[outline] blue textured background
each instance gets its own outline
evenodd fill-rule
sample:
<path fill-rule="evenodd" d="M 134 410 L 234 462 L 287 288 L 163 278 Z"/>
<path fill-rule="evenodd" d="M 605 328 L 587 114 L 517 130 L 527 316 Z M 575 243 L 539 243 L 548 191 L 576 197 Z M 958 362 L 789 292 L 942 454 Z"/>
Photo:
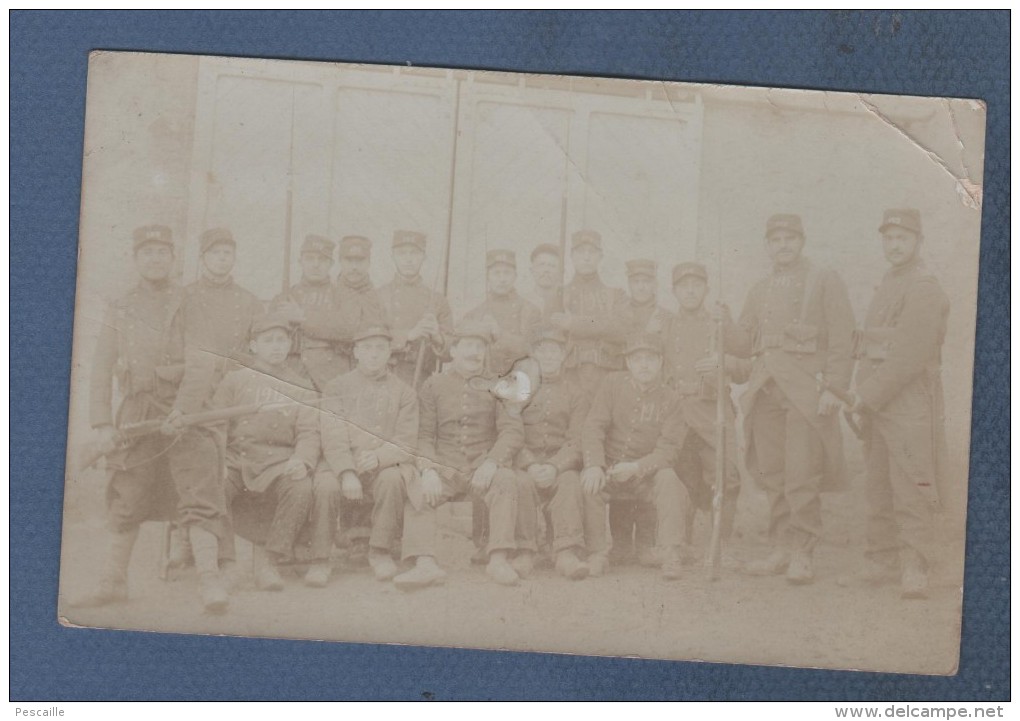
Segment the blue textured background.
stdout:
<path fill-rule="evenodd" d="M 1009 13 L 806 12 L 802 13 L 432 13 L 402 12 L 323 13 L 181 12 L 25 13 L 11 14 L 11 566 L 10 699 L 415 699 L 430 691 L 436 699 L 1004 699 L 1010 696 L 1009 675 Z M 981 98 L 988 103 L 988 117 L 962 657 L 958 677 L 942 678 L 472 651 L 197 637 L 65 629 L 55 621 L 87 55 L 91 49 L 139 50 L 442 66 Z"/>

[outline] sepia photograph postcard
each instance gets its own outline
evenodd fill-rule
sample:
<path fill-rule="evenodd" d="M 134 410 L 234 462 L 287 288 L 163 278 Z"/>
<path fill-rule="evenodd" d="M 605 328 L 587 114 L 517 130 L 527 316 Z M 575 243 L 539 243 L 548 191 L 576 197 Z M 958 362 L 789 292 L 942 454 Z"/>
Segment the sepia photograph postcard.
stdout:
<path fill-rule="evenodd" d="M 986 108 L 980 100 L 322 62 L 97 51 L 89 59 L 58 616 L 73 627 L 954 675 L 959 664 Z"/>

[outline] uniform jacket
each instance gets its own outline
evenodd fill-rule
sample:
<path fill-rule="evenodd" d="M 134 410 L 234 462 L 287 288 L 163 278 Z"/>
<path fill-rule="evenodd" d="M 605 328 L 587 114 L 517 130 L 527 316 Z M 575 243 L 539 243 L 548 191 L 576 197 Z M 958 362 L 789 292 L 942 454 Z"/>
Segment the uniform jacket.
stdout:
<path fill-rule="evenodd" d="M 637 461 L 642 478 L 674 464 L 678 450 L 683 446 L 687 431 L 676 394 L 661 380 L 649 388 L 642 390 L 629 372 L 621 371 L 606 376 L 598 390 L 586 417 L 582 432 L 582 449 L 584 466 L 606 468 L 618 462 Z"/>
<path fill-rule="evenodd" d="M 584 363 L 593 363 L 601 367 L 614 370 L 623 368 L 622 352 L 624 339 L 628 331 L 624 311 L 627 301 L 626 294 L 621 290 L 606 286 L 597 275 L 587 277 L 575 276 L 564 290 L 564 307 L 573 319 L 568 330 L 570 341 L 565 365 L 570 369 Z"/>
<path fill-rule="evenodd" d="M 407 384 L 388 371 L 374 378 L 357 368 L 329 382 L 325 390 L 321 426 L 323 454 L 332 471 L 338 476 L 345 471 L 354 471 L 356 454 L 363 451 L 374 451 L 379 459 L 379 470 L 400 464 L 413 462 L 418 438 L 419 416 L 419 404 L 417 396 Z"/>
<path fill-rule="evenodd" d="M 162 404 L 170 404 L 175 396 L 178 378 L 172 373 L 165 372 L 170 361 L 171 322 L 185 294 L 181 286 L 172 283 L 156 288 L 143 281 L 109 306 L 96 345 L 90 384 L 90 421 L 93 427 L 114 423 L 113 404 L 113 387 L 115 377 L 121 402 L 117 417 L 117 425 L 141 421 L 159 415 L 150 408 L 152 400 Z"/>
<path fill-rule="evenodd" d="M 488 357 L 489 371 L 497 375 L 503 375 L 511 370 L 514 362 L 529 355 L 530 349 L 530 335 L 534 326 L 541 322 L 542 314 L 538 307 L 518 295 L 514 289 L 506 297 L 500 297 L 490 294 L 487 300 L 467 313 L 464 320 L 479 321 L 490 315 L 496 322 L 500 330 L 489 348 Z"/>
<path fill-rule="evenodd" d="M 228 370 L 236 365 L 236 361 L 247 356 L 250 330 L 253 320 L 263 313 L 263 305 L 256 296 L 236 284 L 232 279 L 223 284 L 216 284 L 203 277 L 186 287 L 184 297 L 172 324 L 172 346 L 179 355 L 177 361 L 184 364 L 183 379 L 173 407 L 185 414 L 197 412 L 208 404 L 219 381 Z"/>
<path fill-rule="evenodd" d="M 310 283 L 303 280 L 293 286 L 286 292 L 274 298 L 270 305 L 270 310 L 275 310 L 286 301 L 294 302 L 301 307 L 304 313 L 304 319 L 300 326 L 300 334 L 294 348 L 291 354 L 300 355 L 302 350 L 332 347 L 334 340 L 327 331 L 325 338 L 316 334 L 329 329 L 335 315 L 334 301 L 335 285 L 328 281 L 321 283 Z"/>
<path fill-rule="evenodd" d="M 453 327 L 453 319 L 447 299 L 443 295 L 428 288 L 420 276 L 409 282 L 397 275 L 394 279 L 380 288 L 378 294 L 394 337 L 392 344 L 393 351 L 391 359 L 392 364 L 416 364 L 419 343 L 409 343 L 407 339 L 408 332 L 419 322 L 425 313 L 432 312 L 436 315 L 444 343 L 435 346 L 431 344 L 426 348 L 423 367 L 426 378 L 436 366 L 439 360 L 446 360 L 448 343 Z"/>
<path fill-rule="evenodd" d="M 524 433 L 520 418 L 511 416 L 502 404 L 482 384 L 475 386 L 452 368 L 426 379 L 420 393 L 420 423 L 417 449 L 424 458 L 424 466 L 436 465 L 464 473 L 474 470 L 487 459 L 507 468 L 511 468 L 515 457 L 523 445 Z"/>
<path fill-rule="evenodd" d="M 302 381 L 285 369 L 278 378 L 268 369 L 257 365 L 228 372 L 218 387 L 212 402 L 213 408 L 226 408 L 257 403 L 291 400 L 299 401 L 279 409 L 261 411 L 229 420 L 227 431 L 227 465 L 240 471 L 243 484 L 248 490 L 262 492 L 280 476 L 284 464 L 292 457 L 300 459 L 310 471 L 316 466 L 320 452 L 319 413 L 316 406 L 303 404 L 315 400 L 315 393 L 304 387 Z"/>
<path fill-rule="evenodd" d="M 716 432 L 716 400 L 717 378 L 715 372 L 701 373 L 694 369 L 699 360 L 717 354 L 716 339 L 716 325 L 707 311 L 703 308 L 693 313 L 681 311 L 673 315 L 664 333 L 664 371 L 668 383 L 678 395 L 687 425 L 711 446 L 715 446 Z M 729 392 L 730 382 L 741 384 L 747 381 L 751 367 L 750 361 L 727 356 L 727 360 L 736 366 L 736 370 L 730 373 L 725 387 Z M 732 401 L 727 398 L 725 405 L 727 427 L 733 426 L 735 414 Z"/>
<path fill-rule="evenodd" d="M 645 332 L 663 334 L 670 324 L 673 314 L 668 310 L 658 305 L 654 298 L 651 302 L 640 304 L 636 303 L 632 298 L 628 298 L 624 308 L 627 321 L 626 326 L 632 332 Z"/>
<path fill-rule="evenodd" d="M 384 308 L 376 290 L 372 286 L 370 281 L 359 287 L 351 286 L 342 275 L 333 286 L 331 306 L 327 314 L 315 314 L 310 321 L 307 317 L 302 328 L 315 337 L 333 341 L 337 351 L 349 359 L 352 355 L 353 343 L 353 336 L 359 328 L 370 325 L 383 325 L 386 320 Z"/>
<path fill-rule="evenodd" d="M 821 416 L 816 411 L 821 392 L 815 375 L 821 374 L 825 381 L 837 389 L 846 390 L 849 386 L 853 365 L 851 349 L 855 321 L 845 286 L 835 271 L 815 266 L 803 258 L 790 269 L 777 269 L 755 284 L 748 295 L 738 323 L 727 330 L 727 350 L 737 356 L 754 358 L 749 385 L 740 399 L 745 418 L 749 419 L 757 394 L 771 379 L 789 401 L 821 434 L 826 456 L 823 489 L 832 490 L 845 485 L 845 471 L 839 415 Z M 748 462 L 754 467 L 753 437 L 748 436 Z"/>
<path fill-rule="evenodd" d="M 543 377 L 539 388 L 521 414 L 524 432 L 524 446 L 518 456 L 518 466 L 525 469 L 535 463 L 547 463 L 556 467 L 558 473 L 579 469 L 581 465 L 581 433 L 588 410 L 590 401 L 579 386 L 570 379 L 560 374 L 553 377 Z"/>

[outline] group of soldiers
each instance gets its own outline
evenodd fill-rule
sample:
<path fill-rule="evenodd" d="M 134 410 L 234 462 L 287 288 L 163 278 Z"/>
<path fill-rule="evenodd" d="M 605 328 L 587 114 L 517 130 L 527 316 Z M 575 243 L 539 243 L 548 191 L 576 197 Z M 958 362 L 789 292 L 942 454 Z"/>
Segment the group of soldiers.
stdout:
<path fill-rule="evenodd" d="M 599 278 L 603 239 L 592 229 L 572 234 L 568 251 L 574 276 L 565 284 L 563 251 L 553 244 L 538 245 L 529 257 L 535 286 L 529 298 L 517 292 L 517 258 L 512 250 L 490 250 L 486 257 L 487 299 L 455 323 L 447 299 L 420 277 L 428 248 L 424 234 L 398 230 L 392 237 L 393 280 L 378 289 L 370 281 L 371 241 L 352 235 L 339 241 L 339 275 L 334 279 L 335 241 L 307 235 L 300 252 L 301 280 L 267 305 L 231 278 L 238 246 L 229 229 L 211 229 L 200 237 L 201 276 L 185 288 L 172 281 L 176 247 L 167 226 L 141 226 L 131 237 L 139 284 L 112 305 L 98 342 L 91 383 L 90 421 L 106 459 L 109 543 L 96 586 L 78 604 L 102 605 L 127 599 L 127 568 L 142 521 L 167 518 L 176 530 L 169 552 L 175 563 L 194 563 L 206 611 L 227 609 L 237 534 L 254 543 L 256 587 L 283 589 L 282 567 L 299 564 L 309 587 L 329 584 L 337 546 L 366 562 L 377 579 L 409 591 L 444 582 L 437 549 L 437 511 L 446 501 L 471 500 L 477 560 L 496 584 L 514 585 L 547 558 L 565 578 L 579 580 L 628 562 L 658 567 L 664 579 L 680 579 L 693 554 L 692 527 L 697 509 L 712 510 L 713 539 L 731 535 L 740 485 L 739 459 L 767 494 L 770 549 L 740 569 L 751 575 L 783 575 L 795 585 L 814 578 L 813 551 L 822 534 L 821 493 L 846 485 L 841 413 L 865 443 L 868 511 L 865 563 L 839 582 L 872 585 L 898 582 L 904 597 L 925 597 L 931 553 L 930 527 L 943 448 L 940 359 L 949 303 L 921 258 L 923 235 L 918 210 L 886 210 L 878 232 L 889 267 L 859 328 L 839 273 L 803 256 L 806 239 L 799 215 L 775 215 L 767 220 L 763 242 L 773 268 L 752 287 L 737 320 L 720 304 L 708 305 L 709 277 L 703 264 L 683 261 L 671 269 L 676 312 L 659 304 L 656 262 L 637 258 L 626 263 L 628 292 L 610 287 Z M 737 458 L 737 421 L 743 422 L 742 459 Z M 737 409 L 731 399 L 733 386 L 742 386 Z M 157 432 L 129 434 L 147 422 Z"/>

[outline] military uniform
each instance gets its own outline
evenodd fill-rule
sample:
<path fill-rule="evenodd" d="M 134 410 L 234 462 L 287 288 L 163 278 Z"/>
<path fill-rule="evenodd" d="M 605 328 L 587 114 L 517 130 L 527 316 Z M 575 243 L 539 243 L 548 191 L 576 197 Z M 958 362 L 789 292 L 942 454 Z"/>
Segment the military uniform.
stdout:
<path fill-rule="evenodd" d="M 488 367 L 490 372 L 500 376 L 509 372 L 515 362 L 527 356 L 529 352 L 529 338 L 533 328 L 543 319 L 541 310 L 512 289 L 506 296 L 500 296 L 490 293 L 486 301 L 474 308 L 465 315 L 464 320 L 470 322 L 481 322 L 487 317 L 494 319 L 499 330 L 489 348 Z M 487 269 L 497 264 L 506 264 L 516 269 L 516 261 L 513 252 L 505 250 L 490 250 L 487 255 Z"/>
<path fill-rule="evenodd" d="M 293 302 L 299 306 L 304 314 L 294 338 L 292 367 L 297 371 L 307 374 L 317 389 L 322 390 L 328 382 L 344 371 L 349 364 L 347 357 L 341 355 L 334 326 L 337 314 L 335 285 L 328 280 L 315 283 L 303 279 L 286 292 L 273 299 L 269 309 L 276 311 L 283 302 Z M 335 243 L 328 238 L 308 234 L 302 246 L 301 253 L 318 253 L 331 259 Z"/>
<path fill-rule="evenodd" d="M 647 332 L 655 334 L 663 334 L 671 322 L 673 315 L 670 311 L 658 304 L 657 299 L 653 298 L 645 302 L 638 302 L 628 295 L 624 310 L 626 318 L 626 327 L 632 332 Z M 626 273 L 628 278 L 638 275 L 646 275 L 654 279 L 657 274 L 657 265 L 654 261 L 645 259 L 634 259 L 626 263 Z"/>
<path fill-rule="evenodd" d="M 748 469 L 767 492 L 770 506 L 770 536 L 778 548 L 796 552 L 807 561 L 822 531 L 820 490 L 840 490 L 845 484 L 845 468 L 838 412 L 823 416 L 817 412 L 822 390 L 816 376 L 840 391 L 848 387 L 852 369 L 851 347 L 854 318 L 844 283 L 834 271 L 818 267 L 801 257 L 789 267 L 778 267 L 754 285 L 747 297 L 737 325 L 727 330 L 727 350 L 736 356 L 754 358 L 749 384 L 740 400 L 746 423 Z M 767 234 L 783 230 L 804 235 L 799 216 L 779 215 L 768 219 Z M 784 563 L 776 563 L 776 573 Z"/>
<path fill-rule="evenodd" d="M 916 554 L 924 566 L 931 559 L 930 516 L 938 501 L 938 479 L 944 467 L 945 455 L 940 368 L 949 302 L 940 284 L 918 257 L 905 265 L 891 268 L 884 276 L 869 307 L 857 348 L 860 359 L 855 388 L 863 411 L 867 465 L 867 493 L 869 513 L 866 554 L 877 563 L 894 566 L 902 553 Z M 882 227 L 899 226 L 921 235 L 920 213 L 909 210 L 887 210 Z"/>
<path fill-rule="evenodd" d="M 420 382 L 432 375 L 441 361 L 447 358 L 446 349 L 448 340 L 453 329 L 452 315 L 447 299 L 440 293 L 429 288 L 419 275 L 410 281 L 398 275 L 378 290 L 379 297 L 385 311 L 386 319 L 394 336 L 391 363 L 398 378 L 409 384 L 413 383 L 420 342 L 426 342 Z M 436 344 L 426 341 L 408 342 L 407 337 L 409 332 L 429 311 L 436 315 L 443 339 L 442 343 Z M 393 240 L 393 248 L 406 244 L 414 245 L 425 252 L 426 240 L 424 234 L 408 231 L 396 231 Z"/>
<path fill-rule="evenodd" d="M 322 418 L 323 453 L 334 480 L 347 471 L 356 472 L 356 457 L 360 452 L 371 451 L 377 455 L 379 463 L 376 469 L 360 475 L 371 517 L 370 547 L 390 553 L 401 537 L 406 496 L 405 483 L 416 474 L 414 452 L 418 437 L 419 407 L 418 399 L 411 387 L 388 370 L 374 376 L 357 368 L 331 382 L 325 392 L 326 401 Z M 323 530 L 313 535 L 325 543 L 331 542 L 335 516 L 324 516 L 318 520 Z M 384 328 L 368 328 L 357 335 L 359 339 L 378 334 L 389 337 L 389 330 Z"/>
<path fill-rule="evenodd" d="M 589 393 L 593 394 L 606 374 L 623 368 L 622 350 L 626 332 L 624 309 L 628 300 L 623 290 L 607 287 L 596 273 L 587 277 L 575 275 L 564 290 L 564 306 L 571 319 L 568 331 L 570 341 L 565 365 L 569 374 Z M 579 231 L 572 236 L 572 249 L 588 243 L 601 249 L 601 236 L 593 231 Z"/>
<path fill-rule="evenodd" d="M 657 546 L 674 554 L 685 544 L 688 494 L 673 469 L 677 451 L 683 444 L 687 431 L 680 411 L 678 399 L 660 376 L 650 387 L 642 388 L 630 371 L 609 374 L 601 384 L 585 420 L 582 433 L 583 464 L 586 469 L 596 467 L 608 471 L 617 463 L 634 462 L 638 464 L 638 475 L 626 483 L 618 483 L 608 476 L 602 493 L 595 497 L 597 502 L 588 506 L 585 521 L 585 533 L 588 549 L 594 553 L 605 553 L 608 549 L 605 521 L 605 504 L 620 500 L 637 500 L 655 508 Z M 627 346 L 633 352 L 646 349 L 661 353 L 661 342 L 651 334 L 639 334 Z"/>
<path fill-rule="evenodd" d="M 520 418 L 512 416 L 488 389 L 484 378 L 468 379 L 452 368 L 429 378 L 423 385 L 420 394 L 420 422 L 418 440 L 419 468 L 436 470 L 443 481 L 443 501 L 461 499 L 471 492 L 469 484 L 473 473 L 487 459 L 500 466 L 483 497 L 489 513 L 489 551 L 535 550 L 534 539 L 521 539 L 517 529 L 518 513 L 537 513 L 535 506 L 525 507 L 531 494 L 512 469 L 514 459 L 523 445 L 524 433 Z M 436 510 L 412 498 L 412 505 L 407 511 L 403 552 L 405 558 L 435 555 Z M 459 333 L 491 340 L 486 330 L 466 325 Z"/>
<path fill-rule="evenodd" d="M 517 466 L 541 503 L 543 510 L 547 510 L 553 530 L 553 552 L 571 549 L 585 549 L 583 518 L 586 499 L 581 487 L 579 473 L 581 462 L 581 433 L 590 400 L 574 382 L 560 374 L 553 376 L 543 375 L 541 384 L 521 414 L 524 433 L 524 446 L 517 456 Z M 534 464 L 550 464 L 556 469 L 556 478 L 548 488 L 537 488 L 526 470 Z M 552 340 L 565 346 L 566 336 L 560 331 L 549 328 L 537 328 L 532 343 Z M 521 513 L 519 517 L 520 535 L 524 538 L 534 540 L 536 516 Z"/>
<path fill-rule="evenodd" d="M 307 402 L 314 400 L 315 393 L 305 386 L 301 378 L 285 367 L 274 369 L 256 360 L 252 366 L 229 372 L 218 386 L 212 402 L 213 408 L 226 408 L 260 403 L 291 402 L 283 407 L 262 410 L 229 421 L 227 432 L 227 469 L 226 494 L 238 534 L 265 548 L 277 560 L 293 560 L 295 541 L 308 519 L 312 501 L 312 471 L 318 462 L 320 450 L 318 410 Z M 285 320 L 273 316 L 255 321 L 252 331 L 253 336 L 275 327 L 288 328 Z M 300 460 L 306 467 L 307 475 L 300 479 L 294 479 L 283 471 L 291 458 Z"/>
<path fill-rule="evenodd" d="M 337 340 L 337 349 L 342 359 L 343 372 L 349 371 L 356 365 L 352 355 L 353 337 L 357 330 L 369 326 L 385 325 L 386 321 L 386 313 L 378 292 L 367 277 L 358 283 L 354 283 L 341 272 L 335 284 L 332 322 L 324 330 L 333 329 L 332 335 Z M 369 240 L 360 236 L 347 236 L 341 239 L 339 254 L 342 262 L 343 258 L 365 258 L 370 256 L 371 245 Z"/>
<path fill-rule="evenodd" d="M 664 334 L 664 372 L 669 384 L 677 394 L 685 422 L 690 430 L 678 458 L 678 474 L 688 487 L 694 501 L 693 507 L 710 508 L 715 483 L 717 430 L 716 372 L 703 373 L 696 370 L 695 365 L 704 358 L 718 355 L 717 325 L 703 307 L 692 313 L 681 308 L 673 317 Z M 727 395 L 725 402 L 725 457 L 722 531 L 724 538 L 731 532 L 740 486 L 735 438 L 735 413 L 732 401 Z M 726 360 L 728 368 L 725 389 L 729 392 L 731 383 L 745 383 L 751 370 L 749 361 L 728 356 Z M 707 281 L 707 271 L 700 263 L 682 263 L 673 268 L 672 279 L 674 284 L 689 274 Z"/>

